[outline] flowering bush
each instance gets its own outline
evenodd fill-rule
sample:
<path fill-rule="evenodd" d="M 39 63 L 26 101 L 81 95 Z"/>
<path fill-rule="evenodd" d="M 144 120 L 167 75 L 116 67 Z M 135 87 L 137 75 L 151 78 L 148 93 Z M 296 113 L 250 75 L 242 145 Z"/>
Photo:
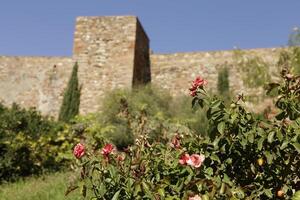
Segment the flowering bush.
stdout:
<path fill-rule="evenodd" d="M 83 196 L 88 194 L 98 199 L 177 199 L 263 199 L 290 198 L 300 186 L 299 170 L 300 164 L 300 120 L 297 114 L 298 110 L 297 106 L 291 107 L 281 106 L 283 101 L 285 105 L 299 105 L 298 93 L 286 85 L 289 80 L 284 72 L 284 82 L 276 84 L 281 95 L 278 99 L 276 104 L 281 111 L 280 117 L 266 121 L 259 120 L 253 114 L 246 111 L 243 106 L 243 96 L 240 96 L 227 107 L 216 97 L 209 96 L 204 89 L 205 81 L 199 77 L 193 82 L 190 90 L 193 97 L 193 105 L 207 106 L 207 116 L 209 124 L 209 136 L 203 136 L 197 135 L 190 132 L 182 133 L 174 133 L 172 138 L 168 141 L 162 140 L 150 140 L 144 126 L 134 145 L 120 151 L 116 151 L 114 146 L 105 140 L 101 149 L 86 148 L 86 154 L 78 160 L 81 171 L 80 175 L 81 189 Z M 299 83 L 297 79 L 293 83 Z"/>

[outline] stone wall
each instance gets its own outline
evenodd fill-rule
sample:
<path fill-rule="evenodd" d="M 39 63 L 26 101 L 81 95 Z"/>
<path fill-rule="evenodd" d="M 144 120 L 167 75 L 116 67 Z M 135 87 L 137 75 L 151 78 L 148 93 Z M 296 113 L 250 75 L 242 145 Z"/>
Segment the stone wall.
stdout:
<path fill-rule="evenodd" d="M 230 87 L 236 93 L 243 92 L 247 94 L 258 94 L 262 93 L 262 88 L 246 88 L 239 66 L 239 58 L 246 59 L 258 56 L 271 67 L 270 73 L 276 72 L 276 64 L 281 49 L 263 49 L 204 52 L 165 54 L 149 54 L 149 39 L 138 19 L 133 16 L 112 16 L 108 17 L 77 17 L 74 37 L 73 58 L 61 57 L 10 57 L 0 56 L 0 99 L 6 106 L 15 102 L 24 107 L 35 107 L 44 114 L 48 115 L 57 116 L 66 86 L 70 76 L 72 68 L 75 62 L 79 63 L 78 77 L 82 87 L 80 113 L 84 114 L 100 110 L 101 100 L 106 92 L 115 88 L 122 88 L 151 82 L 166 89 L 174 95 L 186 95 L 191 82 L 198 75 L 208 79 L 208 88 L 215 91 L 217 83 L 218 69 L 223 66 L 227 66 L 230 71 Z"/>
<path fill-rule="evenodd" d="M 166 54 L 151 54 L 152 82 L 168 90 L 174 95 L 187 95 L 189 86 L 190 86 L 191 82 L 196 76 L 200 76 L 204 78 L 208 81 L 207 87 L 211 90 L 216 91 L 218 75 L 218 70 L 226 65 L 229 70 L 229 75 L 230 87 L 234 93 L 242 93 L 246 94 L 260 93 L 264 90 L 261 88 L 252 88 L 246 87 L 243 81 L 241 72 L 239 68 L 239 62 L 243 59 L 257 58 L 258 57 L 270 66 L 269 70 L 271 75 L 276 74 L 277 68 L 275 67 L 282 49 L 278 48 L 262 49 L 241 50 L 223 51 L 201 52 Z M 271 76 L 272 78 L 276 78 L 275 76 Z"/>
<path fill-rule="evenodd" d="M 63 97 L 63 92 L 67 84 L 73 65 L 73 61 L 71 58 L 59 57 L 10 57 L 0 56 L 0 101 L 8 106 L 15 102 L 19 104 L 23 107 L 35 107 L 43 113 L 48 115 L 57 116 Z"/>

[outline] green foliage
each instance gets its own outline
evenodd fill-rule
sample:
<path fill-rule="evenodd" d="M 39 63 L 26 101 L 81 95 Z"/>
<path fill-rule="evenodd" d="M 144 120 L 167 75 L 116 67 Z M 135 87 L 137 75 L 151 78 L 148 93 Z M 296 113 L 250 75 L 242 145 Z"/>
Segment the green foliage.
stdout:
<path fill-rule="evenodd" d="M 105 134 L 108 138 L 116 144 L 118 148 L 124 148 L 133 143 L 136 135 L 140 131 L 138 125 L 140 121 L 142 116 L 147 116 L 147 122 L 149 121 L 153 122 L 158 120 L 158 118 L 163 119 L 167 117 L 168 113 L 168 100 L 169 96 L 158 90 L 154 91 L 149 85 L 145 87 L 139 87 L 132 91 L 126 90 L 117 90 L 112 92 L 106 96 L 103 102 L 102 106 L 103 110 L 98 118 L 99 123 L 105 128 L 110 126 L 110 132 Z M 155 134 L 155 127 L 152 134 Z"/>
<path fill-rule="evenodd" d="M 195 106 L 206 107 L 206 114 L 208 122 L 208 136 L 197 135 L 182 127 L 175 131 L 172 138 L 166 138 L 161 134 L 152 141 L 149 136 L 151 126 L 146 126 L 147 116 L 142 110 L 134 121 L 130 121 L 129 125 L 134 123 L 138 134 L 134 144 L 122 152 L 118 151 L 105 155 L 87 145 L 87 155 L 76 161 L 81 171 L 80 189 L 84 197 L 87 193 L 97 199 L 187 199 L 198 194 L 203 199 L 262 199 L 291 198 L 299 188 L 300 146 L 300 123 L 297 108 L 289 109 L 290 105 L 299 105 L 299 98 L 293 98 L 299 94 L 298 89 L 287 87 L 297 83 L 299 87 L 299 80 L 288 73 L 283 72 L 283 83 L 278 83 L 281 98 L 275 103 L 281 111 L 285 113 L 282 117 L 262 121 L 244 108 L 243 95 L 227 106 L 217 97 L 208 95 L 203 87 L 198 87 L 197 94 L 191 103 Z M 181 161 L 185 154 L 205 156 L 205 160 L 196 166 L 196 160 L 190 159 L 185 163 Z M 278 106 L 283 100 L 288 106 Z M 103 139 L 104 143 L 110 142 Z"/>
<path fill-rule="evenodd" d="M 275 90 L 278 96 L 279 96 L 276 102 L 275 106 L 281 110 L 281 112 L 275 117 L 279 120 L 285 119 L 287 118 L 291 120 L 295 120 L 300 117 L 300 77 L 292 75 L 289 71 L 289 69 L 283 69 L 281 75 L 284 80 L 284 83 L 270 83 L 267 88 L 267 92 L 269 93 Z"/>
<path fill-rule="evenodd" d="M 170 103 L 170 114 L 171 116 L 169 120 L 177 124 L 181 124 L 187 127 L 193 132 L 194 132 L 198 135 L 207 135 L 208 129 L 208 122 L 205 110 L 208 108 L 201 108 L 198 106 L 193 107 L 191 106 L 192 102 L 191 98 L 187 96 L 183 96 L 179 97 L 175 97 Z"/>
<path fill-rule="evenodd" d="M 291 70 L 292 73 L 296 75 L 300 75 L 300 47 L 291 47 L 282 51 L 279 58 L 278 65 L 282 70 L 282 68 L 286 68 L 290 70 Z"/>
<path fill-rule="evenodd" d="M 123 106 L 128 106 L 128 112 L 132 113 L 139 112 L 143 109 L 148 115 L 153 116 L 157 115 L 159 113 L 164 117 L 169 117 L 170 115 L 168 111 L 169 109 L 169 101 L 172 99 L 168 92 L 165 91 L 150 85 L 147 86 L 135 88 L 134 90 L 125 89 L 121 89 L 113 91 L 107 94 L 104 99 L 102 103 L 103 118 L 107 121 L 114 121 L 117 114 L 125 107 Z M 126 100 L 127 105 L 124 104 Z"/>
<path fill-rule="evenodd" d="M 264 86 L 265 83 L 270 80 L 269 69 L 269 68 L 268 64 L 264 62 L 262 58 L 255 56 L 257 57 L 248 57 L 243 55 L 237 56 L 240 54 L 236 54 L 235 60 L 238 67 L 242 75 L 242 79 L 244 84 L 248 87 L 250 88 L 254 88 L 262 86 Z"/>
<path fill-rule="evenodd" d="M 41 116 L 41 114 L 34 109 L 25 110 L 14 104 L 13 104 L 11 108 L 7 108 L 0 104 L 0 153 L 1 151 L 0 160 L 0 182 L 4 180 L 14 180 L 19 177 L 32 175 L 33 174 L 38 174 L 44 171 L 51 171 L 60 169 L 66 165 L 65 161 L 70 159 L 70 154 L 69 150 L 72 146 L 75 139 L 72 135 L 65 135 L 69 132 L 63 132 L 64 127 L 63 124 L 56 122 L 52 119 Z"/>
<path fill-rule="evenodd" d="M 79 85 L 77 71 L 78 73 L 78 63 L 76 62 L 73 68 L 71 76 L 66 90 L 64 94 L 63 101 L 60 109 L 59 116 L 59 120 L 64 122 L 68 122 L 73 118 L 79 113 L 80 99 L 80 89 Z"/>
<path fill-rule="evenodd" d="M 185 98 L 179 101 L 173 102 L 170 96 L 165 92 L 161 91 L 154 87 L 147 86 L 147 87 L 132 91 L 124 90 L 116 90 L 107 95 L 103 102 L 103 111 L 96 114 L 85 116 L 87 117 L 77 117 L 75 121 L 75 126 L 82 125 L 84 136 L 90 138 L 85 140 L 91 142 L 93 147 L 98 147 L 104 144 L 100 141 L 104 138 L 108 139 L 112 142 L 121 150 L 133 144 L 135 139 L 141 134 L 147 133 L 152 141 L 162 136 L 167 138 L 179 129 L 183 129 L 187 131 L 192 131 L 187 127 L 200 128 L 197 130 L 202 132 L 205 131 L 205 123 L 196 123 L 202 118 L 198 119 L 196 118 L 201 115 L 204 120 L 204 113 L 191 108 L 190 104 L 191 100 Z M 185 108 L 181 106 L 185 104 Z M 194 110 L 192 114 L 189 112 Z"/>
<path fill-rule="evenodd" d="M 120 150 L 134 143 L 134 139 L 142 133 L 140 132 L 147 132 L 150 138 L 154 140 L 162 135 L 167 137 L 177 131 L 180 127 L 184 127 L 189 131 L 193 131 L 199 134 L 205 135 L 207 131 L 207 120 L 204 110 L 193 108 L 191 106 L 191 99 L 187 97 L 179 97 L 173 98 L 165 91 L 149 85 L 148 86 L 137 88 L 133 91 L 123 89 L 113 91 L 107 94 L 102 103 L 102 108 L 100 112 L 95 114 L 84 117 L 77 117 L 74 122 L 76 126 L 80 126 L 84 127 L 84 135 L 89 135 L 94 141 L 98 141 L 94 145 L 98 146 L 101 145 L 101 138 L 106 138 L 113 142 Z"/>
<path fill-rule="evenodd" d="M 196 97 L 196 102 L 204 102 L 208 104 L 209 108 L 207 114 L 210 126 L 210 140 L 214 147 L 210 155 L 215 154 L 219 165 L 214 169 L 217 174 L 221 172 L 235 182 L 237 186 L 244 188 L 243 191 L 250 199 L 257 197 L 261 199 L 272 198 L 279 196 L 278 190 L 287 198 L 292 196 L 294 189 L 299 189 L 299 176 L 297 168 L 300 166 L 299 147 L 300 138 L 299 135 L 300 128 L 299 117 L 299 109 L 294 105 L 299 105 L 299 97 L 294 97 L 299 95 L 299 81 L 293 76 L 286 71 L 282 71 L 283 84 L 275 83 L 270 84 L 271 89 L 275 87 L 279 87 L 279 97 L 275 105 L 282 111 L 276 117 L 277 120 L 267 121 L 263 121 L 256 119 L 254 115 L 246 111 L 241 104 L 242 96 L 238 101 L 231 104 L 230 108 L 226 108 L 220 100 L 203 95 Z M 233 186 L 229 184 L 229 187 Z"/>

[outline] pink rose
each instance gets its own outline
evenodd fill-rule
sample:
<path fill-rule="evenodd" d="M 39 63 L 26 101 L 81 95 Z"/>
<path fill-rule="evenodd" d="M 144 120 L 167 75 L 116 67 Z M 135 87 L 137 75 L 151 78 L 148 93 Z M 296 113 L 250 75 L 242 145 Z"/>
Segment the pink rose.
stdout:
<path fill-rule="evenodd" d="M 187 163 L 190 159 L 190 158 L 189 154 L 182 154 L 179 160 L 179 163 L 182 165 L 186 165 Z"/>
<path fill-rule="evenodd" d="M 198 195 L 196 195 L 192 197 L 188 197 L 190 198 L 187 200 L 202 200 L 202 198 Z"/>
<path fill-rule="evenodd" d="M 194 95 L 195 97 L 197 93 L 196 90 L 200 87 L 202 87 L 207 84 L 207 81 L 201 78 L 202 77 L 197 77 L 192 83 L 192 85 L 190 89 L 189 87 L 190 93 L 190 95 L 194 97 Z"/>
<path fill-rule="evenodd" d="M 191 89 L 194 90 L 198 88 L 199 87 L 203 86 L 207 84 L 207 81 L 203 79 L 200 77 L 195 77 L 197 78 L 193 81 Z"/>
<path fill-rule="evenodd" d="M 83 156 L 84 156 L 85 152 L 85 148 L 83 144 L 79 143 L 74 147 L 73 153 L 76 158 L 79 159 Z"/>
<path fill-rule="evenodd" d="M 205 159 L 205 156 L 201 154 L 200 155 L 196 154 L 192 154 L 191 156 L 188 154 L 184 154 L 180 156 L 179 163 L 182 165 L 189 165 L 195 168 L 199 168 L 201 166 Z"/>
<path fill-rule="evenodd" d="M 105 156 L 106 158 L 114 149 L 114 148 L 112 144 L 106 144 L 101 151 L 101 154 Z"/>
<path fill-rule="evenodd" d="M 201 166 L 205 159 L 205 156 L 201 154 L 200 155 L 196 154 L 192 154 L 189 158 L 190 158 L 187 162 L 187 164 L 193 167 L 198 168 Z"/>

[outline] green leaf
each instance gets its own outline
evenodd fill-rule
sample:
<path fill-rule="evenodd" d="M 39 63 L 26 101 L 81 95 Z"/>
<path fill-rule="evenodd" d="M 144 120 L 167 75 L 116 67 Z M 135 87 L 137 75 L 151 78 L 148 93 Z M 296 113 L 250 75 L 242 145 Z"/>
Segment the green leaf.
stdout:
<path fill-rule="evenodd" d="M 228 185 L 232 186 L 233 184 L 230 180 L 230 179 L 227 174 L 224 173 L 223 179 L 222 180 L 223 182 L 228 184 Z"/>
<path fill-rule="evenodd" d="M 218 161 L 220 164 L 220 160 L 218 156 L 214 154 L 211 154 L 210 156 L 211 160 Z"/>
<path fill-rule="evenodd" d="M 116 172 L 117 174 L 116 169 L 112 164 L 109 168 L 109 172 L 112 179 L 115 180 L 116 176 Z"/>
<path fill-rule="evenodd" d="M 112 199 L 113 200 L 118 200 L 119 199 L 119 195 L 121 190 L 118 190 L 114 195 Z"/>
<path fill-rule="evenodd" d="M 134 188 L 134 196 L 138 196 L 139 194 L 142 190 L 141 189 L 141 185 L 138 183 L 137 183 Z"/>
<path fill-rule="evenodd" d="M 250 168 L 253 174 L 257 173 L 256 172 L 256 169 L 254 165 L 253 164 L 252 162 L 250 165 Z"/>
<path fill-rule="evenodd" d="M 263 146 L 263 143 L 265 139 L 266 138 L 262 137 L 258 140 L 257 146 L 258 144 L 258 150 L 261 151 Z"/>
<path fill-rule="evenodd" d="M 226 184 L 224 183 L 222 183 L 221 186 L 219 193 L 222 194 L 224 194 L 226 190 Z"/>
<path fill-rule="evenodd" d="M 201 199 L 204 200 L 209 200 L 209 196 L 205 194 L 206 195 L 202 195 Z"/>
<path fill-rule="evenodd" d="M 194 107 L 198 99 L 196 96 L 194 99 L 193 97 L 192 103 L 192 107 Z"/>
<path fill-rule="evenodd" d="M 254 133 L 253 132 L 249 132 L 248 135 L 248 141 L 252 144 L 254 141 Z"/>
<path fill-rule="evenodd" d="M 277 120 L 281 120 L 285 118 L 286 116 L 286 115 L 285 111 L 282 111 L 282 112 L 275 116 Z"/>
<path fill-rule="evenodd" d="M 84 197 L 86 197 L 86 194 L 87 188 L 85 184 L 82 184 L 80 190 L 80 194 Z"/>
<path fill-rule="evenodd" d="M 104 182 L 100 183 L 99 191 L 99 195 L 102 196 L 104 196 L 107 191 L 105 184 L 103 183 Z"/>
<path fill-rule="evenodd" d="M 236 119 L 238 116 L 238 114 L 237 113 L 233 113 L 231 116 L 231 123 L 233 123 Z"/>
<path fill-rule="evenodd" d="M 292 198 L 292 200 L 300 200 L 300 191 L 297 191 Z"/>
<path fill-rule="evenodd" d="M 190 183 L 193 178 L 194 177 L 193 174 L 189 174 L 186 178 L 184 182 L 186 185 L 189 184 L 189 181 Z"/>
<path fill-rule="evenodd" d="M 213 103 L 212 101 L 211 108 L 216 109 L 214 108 L 219 108 L 219 106 L 220 106 L 222 102 L 219 100 L 215 100 Z"/>
<path fill-rule="evenodd" d="M 206 115 L 207 119 L 210 119 L 212 115 L 212 113 L 211 115 L 212 109 L 210 107 L 207 111 Z"/>
<path fill-rule="evenodd" d="M 281 142 L 283 139 L 283 135 L 281 131 L 279 130 L 277 130 L 276 133 L 276 135 L 279 141 Z"/>
<path fill-rule="evenodd" d="M 220 139 L 220 137 L 219 137 L 217 138 L 213 141 L 213 143 L 214 149 L 218 149 L 219 147 L 218 146 Z"/>
<path fill-rule="evenodd" d="M 223 121 L 219 123 L 217 127 L 218 130 L 220 134 L 224 134 L 225 126 L 225 121 L 224 123 Z"/>
<path fill-rule="evenodd" d="M 271 189 L 265 189 L 263 192 L 265 193 L 267 197 L 272 198 L 273 196 Z"/>
<path fill-rule="evenodd" d="M 285 140 L 280 147 L 281 151 L 282 150 L 288 146 L 289 142 L 288 140 Z"/>
<path fill-rule="evenodd" d="M 273 155 L 268 151 L 265 151 L 264 154 L 266 156 L 268 164 L 271 164 L 273 159 Z"/>
<path fill-rule="evenodd" d="M 205 171 L 206 174 L 210 176 L 214 175 L 213 174 L 213 169 L 210 167 L 208 167 Z"/>
<path fill-rule="evenodd" d="M 300 144 L 298 143 L 294 143 L 292 144 L 298 152 L 299 154 L 300 152 Z"/>
<path fill-rule="evenodd" d="M 268 135 L 268 142 L 271 143 L 275 140 L 274 139 L 275 132 L 270 132 Z"/>
<path fill-rule="evenodd" d="M 158 193 L 160 196 L 161 197 L 165 197 L 165 192 L 164 188 L 160 188 L 159 190 L 158 188 Z"/>
<path fill-rule="evenodd" d="M 147 183 L 146 182 L 142 182 L 143 189 L 144 191 L 150 199 L 155 200 L 155 198 L 151 192 L 149 187 Z"/>
<path fill-rule="evenodd" d="M 202 99 L 198 99 L 198 103 L 201 108 L 205 107 L 204 106 L 204 100 Z"/>

